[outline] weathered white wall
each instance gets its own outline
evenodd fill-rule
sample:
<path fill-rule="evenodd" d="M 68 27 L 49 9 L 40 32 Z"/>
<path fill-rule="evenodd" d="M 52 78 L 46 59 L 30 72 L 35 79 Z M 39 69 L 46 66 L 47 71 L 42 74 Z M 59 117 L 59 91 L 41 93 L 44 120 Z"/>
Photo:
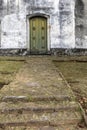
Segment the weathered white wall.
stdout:
<path fill-rule="evenodd" d="M 60 20 L 59 18 L 60 24 L 60 44 L 61 48 L 74 48 L 75 46 L 75 19 L 74 14 L 75 2 L 72 0 L 60 0 L 59 8 L 60 14 Z"/>
<path fill-rule="evenodd" d="M 8 47 L 13 48 L 15 47 L 16 48 L 22 47 L 22 48 L 26 46 L 26 24 L 24 20 L 25 19 L 22 19 L 18 20 L 17 15 L 13 14 L 11 15 L 9 15 L 5 16 L 2 22 L 2 43 L 1 44 L 2 48 L 10 48 Z"/>
<path fill-rule="evenodd" d="M 76 1 L 75 14 L 76 15 L 75 22 L 76 22 L 75 29 L 75 38 L 76 36 L 75 41 L 76 39 L 75 46 L 77 48 L 82 48 L 87 49 L 87 0 L 74 0 Z"/>
<path fill-rule="evenodd" d="M 6 0 L 3 0 L 3 10 L 1 14 L 1 24 L 2 28 L 1 37 L 1 48 L 26 48 L 28 47 L 29 41 L 27 40 L 29 35 L 27 35 L 27 25 L 28 27 L 27 20 L 27 15 L 29 16 L 36 13 L 42 13 L 50 16 L 49 19 L 49 25 L 50 31 L 49 35 L 50 38 L 49 43 L 52 49 L 53 48 L 74 48 L 75 46 L 75 18 L 74 14 L 75 6 L 75 1 L 73 0 L 8 0 L 9 2 L 8 4 Z"/>
<path fill-rule="evenodd" d="M 3 2 L 5 8 L 7 9 L 3 10 L 4 13 L 5 11 L 5 13 L 2 19 L 1 24 L 2 28 L 1 39 L 1 48 L 26 48 L 26 14 L 24 10 L 24 6 L 23 8 L 23 12 L 21 12 L 21 4 L 20 7 L 19 8 L 19 4 L 18 6 L 16 0 L 12 1 L 14 0 L 9 0 L 9 2 L 8 4 L 5 0 L 4 2 L 4 4 Z M 23 4 L 21 2 L 22 6 Z"/>

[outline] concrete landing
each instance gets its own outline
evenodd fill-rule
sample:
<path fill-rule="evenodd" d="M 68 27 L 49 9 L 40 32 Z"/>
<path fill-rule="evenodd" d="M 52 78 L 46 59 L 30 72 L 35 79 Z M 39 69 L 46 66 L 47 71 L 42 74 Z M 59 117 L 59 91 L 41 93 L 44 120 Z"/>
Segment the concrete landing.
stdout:
<path fill-rule="evenodd" d="M 50 57 L 31 57 L 27 58 L 26 63 L 19 71 L 16 76 L 13 82 L 8 85 L 6 85 L 1 89 L 0 94 L 0 121 L 0 125 L 1 129 L 12 130 L 63 130 L 82 130 L 84 129 L 78 127 L 78 123 L 80 123 L 81 122 L 83 117 L 82 116 L 81 111 L 79 105 L 75 100 L 75 98 L 72 91 L 70 87 L 62 77 L 58 70 L 54 65 Z"/>

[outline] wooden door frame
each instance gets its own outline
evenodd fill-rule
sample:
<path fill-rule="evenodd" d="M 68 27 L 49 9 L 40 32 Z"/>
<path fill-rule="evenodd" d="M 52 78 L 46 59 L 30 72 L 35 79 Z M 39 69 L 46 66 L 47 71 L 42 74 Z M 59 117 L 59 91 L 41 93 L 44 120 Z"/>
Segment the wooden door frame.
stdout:
<path fill-rule="evenodd" d="M 51 37 L 50 32 L 50 16 L 45 14 L 34 14 L 30 15 L 27 15 L 27 19 L 26 23 L 27 21 L 26 27 L 27 33 L 26 37 L 27 41 L 27 50 L 30 51 L 30 19 L 34 17 L 42 17 L 47 19 L 47 51 L 50 51 L 51 45 L 51 43 L 50 38 L 51 40 L 50 35 Z"/>

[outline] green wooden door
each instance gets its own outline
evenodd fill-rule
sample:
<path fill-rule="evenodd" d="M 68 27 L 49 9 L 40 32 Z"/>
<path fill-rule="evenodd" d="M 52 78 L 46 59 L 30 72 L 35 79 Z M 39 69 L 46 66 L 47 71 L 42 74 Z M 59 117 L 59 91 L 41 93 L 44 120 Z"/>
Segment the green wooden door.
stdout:
<path fill-rule="evenodd" d="M 30 21 L 30 49 L 31 53 L 35 53 L 33 54 L 38 53 L 46 53 L 47 51 L 47 19 L 42 17 L 33 17 L 35 18 L 31 18 Z"/>

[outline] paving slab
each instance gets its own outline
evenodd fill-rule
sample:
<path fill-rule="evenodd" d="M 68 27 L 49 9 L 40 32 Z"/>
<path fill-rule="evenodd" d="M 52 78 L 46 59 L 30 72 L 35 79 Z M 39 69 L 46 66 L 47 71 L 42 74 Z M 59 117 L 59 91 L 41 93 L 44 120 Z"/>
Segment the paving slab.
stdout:
<path fill-rule="evenodd" d="M 35 57 L 37 58 L 30 58 L 27 60 L 27 64 L 26 64 L 22 67 L 14 80 L 14 82 L 10 83 L 11 84 L 5 86 L 1 91 L 1 96 L 6 96 L 10 95 L 15 96 L 38 96 L 36 95 L 42 96 L 46 96 L 63 95 L 67 95 L 71 97 L 73 97 L 73 93 L 69 87 L 67 87 L 67 85 L 58 72 L 58 70 L 57 69 L 49 58 L 42 58 L 44 57 L 39 58 Z"/>
<path fill-rule="evenodd" d="M 79 104 L 75 101 L 75 97 L 70 87 L 60 73 L 53 63 L 51 57 L 43 56 L 33 56 L 35 57 L 30 57 L 26 59 L 26 63 L 24 65 L 19 71 L 16 76 L 13 82 L 12 82 L 8 85 L 6 85 L 1 89 L 0 94 L 0 126 L 2 129 L 11 130 L 17 129 L 20 130 L 71 130 L 80 130 L 80 128 L 78 127 L 78 123 L 80 123 L 83 119 L 81 111 Z M 85 130 L 85 129 L 86 128 L 82 129 L 81 130 Z"/>

